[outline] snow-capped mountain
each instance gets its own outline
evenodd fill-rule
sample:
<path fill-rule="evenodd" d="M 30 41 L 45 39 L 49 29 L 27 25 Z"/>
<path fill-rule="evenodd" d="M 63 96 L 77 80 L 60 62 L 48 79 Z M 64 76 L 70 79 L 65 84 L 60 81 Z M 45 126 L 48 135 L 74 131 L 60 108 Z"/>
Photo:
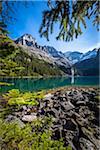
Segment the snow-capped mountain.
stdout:
<path fill-rule="evenodd" d="M 88 55 L 91 57 L 85 57 L 89 59 L 85 59 L 75 64 L 74 66 L 77 70 L 77 72 L 79 75 L 88 76 L 99 76 L 99 72 L 100 66 L 99 67 L 100 53 L 100 49 L 96 50 L 94 50 L 90 53 L 91 55 Z M 95 57 L 95 51 L 97 51 L 96 55 Z M 94 55 L 92 55 L 93 53 Z"/>
<path fill-rule="evenodd" d="M 71 61 L 72 64 L 74 64 L 81 61 L 92 58 L 96 57 L 98 49 L 94 49 L 85 53 L 81 53 L 77 51 L 73 52 L 71 52 L 69 51 L 64 53 L 64 54 L 69 61 Z"/>
<path fill-rule="evenodd" d="M 62 52 L 58 51 L 53 47 L 47 46 L 45 46 L 46 50 L 47 53 L 52 56 L 56 64 L 60 66 L 64 66 L 64 67 L 68 66 L 69 69 L 70 67 L 70 62 L 65 56 Z"/>
<path fill-rule="evenodd" d="M 66 52 L 64 54 L 66 57 L 67 58 L 71 61 L 72 64 L 74 64 L 78 62 L 79 60 L 80 62 L 80 59 L 83 53 L 81 53 L 77 51 L 73 52 L 70 51 Z"/>
<path fill-rule="evenodd" d="M 24 35 L 17 39 L 15 42 L 16 43 L 23 47 L 30 55 L 34 55 L 33 56 L 43 60 L 51 64 L 56 65 L 60 67 L 64 67 L 66 71 L 66 68 L 70 68 L 71 66 L 69 61 L 62 52 L 57 51 L 55 48 L 48 46 L 42 46 L 38 45 L 38 44 L 35 39 L 36 38 L 34 38 L 29 34 L 24 34 Z"/>
<path fill-rule="evenodd" d="M 34 46 L 36 43 L 35 37 L 34 39 L 30 34 L 25 34 L 23 35 L 16 40 L 15 42 L 18 44 L 20 44 L 26 46 Z"/>
<path fill-rule="evenodd" d="M 65 56 L 61 51 L 57 51 L 54 47 L 48 46 L 44 47 L 46 48 L 47 52 L 53 56 L 54 57 L 65 57 Z"/>
<path fill-rule="evenodd" d="M 89 51 L 81 55 L 80 60 L 80 61 L 92 58 L 96 57 L 97 53 L 97 49 L 93 49 L 92 51 Z"/>
<path fill-rule="evenodd" d="M 46 61 L 46 62 L 55 66 L 56 65 L 62 69 L 63 69 L 63 71 L 67 72 L 71 67 L 73 65 L 82 61 L 87 60 L 93 58 L 95 58 L 97 54 L 97 49 L 92 50 L 85 53 L 81 53 L 77 51 L 73 52 L 68 51 L 65 53 L 61 53 L 63 52 L 57 51 L 54 47 L 48 46 L 42 46 L 37 43 L 35 38 L 34 38 L 29 34 L 24 34 L 24 35 L 17 39 L 15 42 L 20 45 L 20 46 L 24 48 L 24 49 L 28 54 L 32 55 L 36 58 Z"/>

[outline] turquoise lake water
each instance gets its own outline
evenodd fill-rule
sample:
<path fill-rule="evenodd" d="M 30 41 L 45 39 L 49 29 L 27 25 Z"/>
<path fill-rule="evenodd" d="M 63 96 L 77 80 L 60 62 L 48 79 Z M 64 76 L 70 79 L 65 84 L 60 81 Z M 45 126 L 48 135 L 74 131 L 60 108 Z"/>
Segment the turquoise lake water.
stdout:
<path fill-rule="evenodd" d="M 0 78 L 0 82 L 14 83 L 12 84 L 14 85 L 8 86 L 0 86 L 0 92 L 6 92 L 11 89 L 19 89 L 21 91 L 37 91 L 45 89 L 51 89 L 59 87 L 68 86 L 98 86 L 99 84 L 99 77 L 93 76 L 89 77 L 91 76 L 86 76 L 82 77 L 75 77 L 73 85 L 71 82 L 73 80 L 69 77 L 64 77 L 48 78 L 43 78 L 39 79 L 27 78 Z"/>

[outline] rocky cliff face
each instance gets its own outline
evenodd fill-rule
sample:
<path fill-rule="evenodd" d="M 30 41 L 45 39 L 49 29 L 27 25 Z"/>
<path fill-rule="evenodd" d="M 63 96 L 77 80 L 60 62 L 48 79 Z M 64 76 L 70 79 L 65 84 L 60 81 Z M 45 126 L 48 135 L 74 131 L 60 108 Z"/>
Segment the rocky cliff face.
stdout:
<path fill-rule="evenodd" d="M 58 52 L 57 50 L 52 47 L 48 46 L 42 46 L 38 45 L 38 44 L 35 39 L 35 37 L 34 39 L 31 35 L 27 34 L 24 34 L 24 35 L 17 39 L 15 42 L 24 48 L 25 51 L 31 55 L 33 55 L 39 59 L 41 59 L 53 65 L 57 65 L 58 67 L 63 68 L 63 71 L 67 73 L 70 73 L 70 71 L 69 71 L 71 66 L 69 60 L 66 58 L 62 52 Z M 69 70 L 66 70 L 67 69 Z"/>
<path fill-rule="evenodd" d="M 20 44 L 24 46 L 33 46 L 34 47 L 36 43 L 35 37 L 34 39 L 30 34 L 25 34 L 19 38 L 15 41 L 17 44 Z"/>

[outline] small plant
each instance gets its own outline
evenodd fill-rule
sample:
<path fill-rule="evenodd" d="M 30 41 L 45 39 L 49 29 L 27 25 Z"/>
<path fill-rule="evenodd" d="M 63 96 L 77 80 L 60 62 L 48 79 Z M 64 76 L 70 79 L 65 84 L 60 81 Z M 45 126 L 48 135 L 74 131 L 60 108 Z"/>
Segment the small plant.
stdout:
<path fill-rule="evenodd" d="M 42 99 L 44 95 L 44 92 L 39 92 L 35 93 L 29 92 L 22 93 L 17 89 L 13 89 L 11 90 L 7 93 L 3 95 L 3 99 L 4 97 L 6 101 L 7 99 L 8 104 L 11 105 L 38 105 L 38 101 L 36 100 L 41 99 Z"/>

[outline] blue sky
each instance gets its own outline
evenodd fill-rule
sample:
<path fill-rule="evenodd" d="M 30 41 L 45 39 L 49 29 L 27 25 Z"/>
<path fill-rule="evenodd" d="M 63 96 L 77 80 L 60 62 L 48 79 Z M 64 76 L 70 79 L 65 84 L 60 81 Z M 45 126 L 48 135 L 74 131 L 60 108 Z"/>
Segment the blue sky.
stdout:
<path fill-rule="evenodd" d="M 41 45 L 47 45 L 52 46 L 58 50 L 63 52 L 70 51 L 76 51 L 85 52 L 89 50 L 91 50 L 96 47 L 98 47 L 100 46 L 99 41 L 99 34 L 96 29 L 97 28 L 93 27 L 91 21 L 87 21 L 88 26 L 87 29 L 83 29 L 83 33 L 82 35 L 77 38 L 79 39 L 74 39 L 74 41 L 70 42 L 57 41 L 55 37 L 56 37 L 56 32 L 57 34 L 58 28 L 51 36 L 50 34 L 50 39 L 49 43 L 44 37 L 42 38 L 41 38 L 38 31 L 42 20 L 42 14 L 43 10 L 47 9 L 47 4 L 45 0 L 40 0 L 42 1 L 36 0 L 38 1 L 33 1 L 33 4 L 28 6 L 27 8 L 26 8 L 21 5 L 22 1 L 17 2 L 20 3 L 17 7 L 16 10 L 15 16 L 17 19 L 17 21 L 13 23 L 9 24 L 8 28 L 10 31 L 10 37 L 13 39 L 15 39 L 26 33 L 28 33 L 32 35 L 32 36 L 36 38 L 37 43 Z"/>

